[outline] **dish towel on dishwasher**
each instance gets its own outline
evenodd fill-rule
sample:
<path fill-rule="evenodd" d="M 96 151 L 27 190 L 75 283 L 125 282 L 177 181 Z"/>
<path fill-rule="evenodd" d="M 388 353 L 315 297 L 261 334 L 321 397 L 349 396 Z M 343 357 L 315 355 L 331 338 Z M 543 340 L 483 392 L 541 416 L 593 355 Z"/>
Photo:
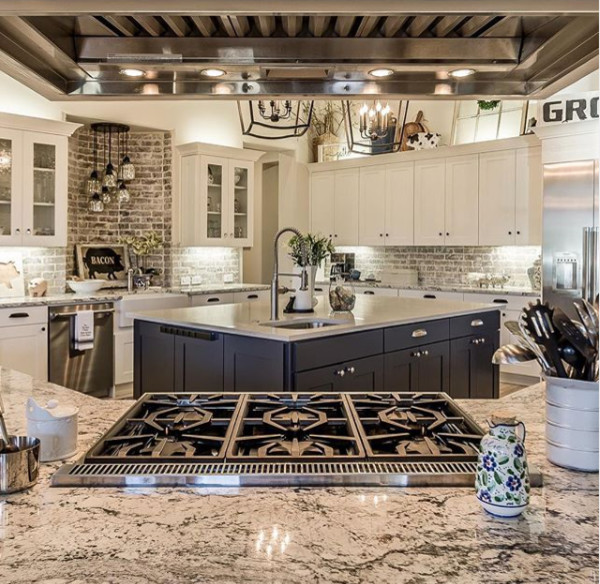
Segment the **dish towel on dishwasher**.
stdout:
<path fill-rule="evenodd" d="M 77 311 L 75 318 L 73 342 L 75 350 L 83 351 L 92 349 L 94 345 L 94 312 L 91 310 Z"/>

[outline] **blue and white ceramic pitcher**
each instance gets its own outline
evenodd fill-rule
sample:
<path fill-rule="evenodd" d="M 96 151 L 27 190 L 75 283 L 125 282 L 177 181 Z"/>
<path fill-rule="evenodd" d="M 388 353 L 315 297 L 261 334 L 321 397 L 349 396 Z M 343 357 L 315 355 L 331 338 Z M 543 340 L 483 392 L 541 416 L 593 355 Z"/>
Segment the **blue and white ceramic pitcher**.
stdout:
<path fill-rule="evenodd" d="M 524 445 L 525 437 L 525 425 L 508 414 L 499 412 L 492 416 L 488 422 L 490 429 L 481 442 L 481 450 L 479 455 L 475 485 L 477 498 L 484 509 L 491 514 L 503 517 L 515 517 L 521 514 L 528 504 L 530 487 L 528 467 Z"/>

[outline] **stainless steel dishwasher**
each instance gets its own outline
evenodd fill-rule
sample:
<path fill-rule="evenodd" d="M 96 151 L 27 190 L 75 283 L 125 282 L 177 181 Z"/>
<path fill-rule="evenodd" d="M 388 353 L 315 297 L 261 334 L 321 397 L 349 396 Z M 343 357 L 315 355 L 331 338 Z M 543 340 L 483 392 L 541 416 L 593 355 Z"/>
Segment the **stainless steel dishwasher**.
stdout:
<path fill-rule="evenodd" d="M 49 381 L 97 397 L 109 397 L 113 383 L 113 319 L 114 307 L 112 302 L 74 304 L 53 306 L 49 306 Z M 75 318 L 77 311 L 94 311 L 94 335 L 93 348 L 81 351 L 74 348 Z"/>

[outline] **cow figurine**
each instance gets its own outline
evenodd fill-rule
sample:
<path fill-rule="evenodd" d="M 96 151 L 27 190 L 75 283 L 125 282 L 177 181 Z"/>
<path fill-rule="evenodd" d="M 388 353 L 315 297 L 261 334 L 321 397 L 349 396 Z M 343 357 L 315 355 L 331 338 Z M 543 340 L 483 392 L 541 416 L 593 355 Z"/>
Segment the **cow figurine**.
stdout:
<path fill-rule="evenodd" d="M 441 134 L 428 132 L 418 132 L 407 137 L 407 146 L 415 150 L 432 149 L 438 147 L 441 138 Z"/>
<path fill-rule="evenodd" d="M 109 247 L 103 248 L 92 248 L 88 249 L 83 260 L 88 272 L 89 279 L 97 279 L 97 274 L 106 274 L 108 280 L 118 280 L 117 273 L 125 270 L 125 266 L 123 265 L 121 256 L 113 249 Z"/>
<path fill-rule="evenodd" d="M 46 295 L 47 291 L 48 285 L 47 281 L 43 278 L 33 278 L 28 285 L 28 292 L 31 297 L 42 297 Z"/>
<path fill-rule="evenodd" d="M 20 276 L 20 273 L 17 268 L 14 261 L 7 262 L 0 262 L 0 285 L 4 285 L 6 288 L 11 289 L 13 288 L 12 281 Z"/>

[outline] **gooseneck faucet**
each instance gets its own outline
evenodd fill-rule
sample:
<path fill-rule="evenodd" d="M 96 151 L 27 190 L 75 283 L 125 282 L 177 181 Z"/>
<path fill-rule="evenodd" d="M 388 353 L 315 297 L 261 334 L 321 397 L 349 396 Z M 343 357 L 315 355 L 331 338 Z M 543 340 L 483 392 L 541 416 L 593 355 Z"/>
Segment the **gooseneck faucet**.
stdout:
<path fill-rule="evenodd" d="M 274 241 L 274 265 L 273 276 L 271 286 L 271 320 L 278 320 L 279 288 L 279 276 L 298 277 L 301 279 L 300 290 L 305 291 L 308 286 L 308 275 L 306 267 L 308 260 L 308 250 L 305 242 L 299 230 L 291 227 L 282 228 L 275 236 Z M 299 238 L 302 258 L 302 270 L 300 274 L 286 273 L 279 273 L 279 268 L 278 247 L 279 239 L 285 232 L 290 232 L 294 234 Z"/>

